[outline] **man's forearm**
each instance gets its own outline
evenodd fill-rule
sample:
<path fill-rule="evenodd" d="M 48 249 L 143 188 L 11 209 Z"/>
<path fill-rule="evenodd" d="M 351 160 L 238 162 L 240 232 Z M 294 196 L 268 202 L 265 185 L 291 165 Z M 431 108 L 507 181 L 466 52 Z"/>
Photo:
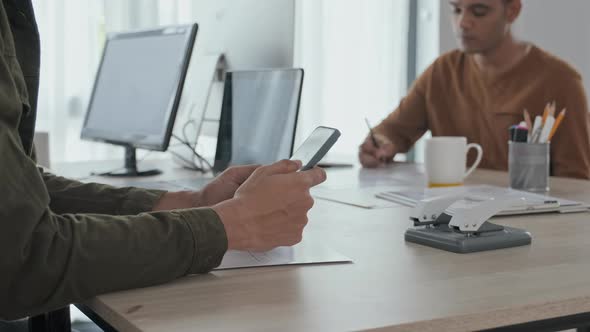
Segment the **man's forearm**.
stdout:
<path fill-rule="evenodd" d="M 152 211 L 168 211 L 180 209 L 185 209 L 198 207 L 202 207 L 206 206 L 203 201 L 202 192 L 197 192 L 183 191 L 181 192 L 169 192 L 164 194 L 157 203 L 153 206 Z"/>

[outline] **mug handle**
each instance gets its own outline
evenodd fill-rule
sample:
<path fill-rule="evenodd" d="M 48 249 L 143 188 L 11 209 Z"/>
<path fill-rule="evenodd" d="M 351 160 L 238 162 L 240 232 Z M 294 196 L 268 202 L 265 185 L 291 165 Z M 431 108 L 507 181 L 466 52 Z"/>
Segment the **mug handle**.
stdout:
<path fill-rule="evenodd" d="M 469 170 L 464 175 L 463 179 L 465 179 L 478 167 L 481 162 L 483 155 L 483 149 L 480 145 L 475 143 L 472 143 L 467 145 L 467 149 L 466 153 L 468 153 L 470 149 L 474 149 L 477 150 L 478 154 L 476 160 Z"/>

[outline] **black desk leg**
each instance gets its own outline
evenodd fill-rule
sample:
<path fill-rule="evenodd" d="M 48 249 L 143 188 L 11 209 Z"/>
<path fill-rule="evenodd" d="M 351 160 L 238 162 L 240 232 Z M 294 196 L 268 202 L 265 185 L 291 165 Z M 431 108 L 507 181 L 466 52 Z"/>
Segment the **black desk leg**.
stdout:
<path fill-rule="evenodd" d="M 71 323 L 69 306 L 65 308 L 61 309 L 40 315 L 29 318 L 29 332 L 71 332 Z"/>
<path fill-rule="evenodd" d="M 89 318 L 101 329 L 105 332 L 117 332 L 117 330 L 104 320 L 92 310 L 87 306 L 82 304 L 75 304 L 75 305 L 78 309 L 79 310 Z"/>

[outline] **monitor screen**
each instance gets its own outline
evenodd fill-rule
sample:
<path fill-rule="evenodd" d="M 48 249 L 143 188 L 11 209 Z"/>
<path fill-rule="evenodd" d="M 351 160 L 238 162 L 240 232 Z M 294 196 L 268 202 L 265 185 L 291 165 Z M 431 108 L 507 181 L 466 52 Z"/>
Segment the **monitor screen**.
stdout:
<path fill-rule="evenodd" d="M 151 31 L 117 34 L 109 37 L 104 50 L 102 62 L 97 75 L 81 138 L 97 140 L 136 147 L 162 151 L 167 149 L 193 45 L 196 32 L 196 25 L 165 28 Z"/>
<path fill-rule="evenodd" d="M 216 171 L 231 165 L 262 164 L 269 164 L 282 159 L 287 159 L 292 155 L 304 72 L 300 69 L 277 69 L 275 70 L 247 71 L 229 72 L 226 77 L 216 160 Z"/>

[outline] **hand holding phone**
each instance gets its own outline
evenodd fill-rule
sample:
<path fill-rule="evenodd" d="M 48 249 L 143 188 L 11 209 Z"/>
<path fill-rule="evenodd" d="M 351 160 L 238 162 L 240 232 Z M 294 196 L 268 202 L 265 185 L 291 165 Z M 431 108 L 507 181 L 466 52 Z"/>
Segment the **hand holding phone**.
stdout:
<path fill-rule="evenodd" d="M 295 152 L 291 158 L 291 160 L 300 160 L 303 166 L 299 171 L 305 171 L 311 169 L 316 166 L 336 142 L 341 134 L 337 129 L 320 126 L 315 129 L 312 133 Z"/>

